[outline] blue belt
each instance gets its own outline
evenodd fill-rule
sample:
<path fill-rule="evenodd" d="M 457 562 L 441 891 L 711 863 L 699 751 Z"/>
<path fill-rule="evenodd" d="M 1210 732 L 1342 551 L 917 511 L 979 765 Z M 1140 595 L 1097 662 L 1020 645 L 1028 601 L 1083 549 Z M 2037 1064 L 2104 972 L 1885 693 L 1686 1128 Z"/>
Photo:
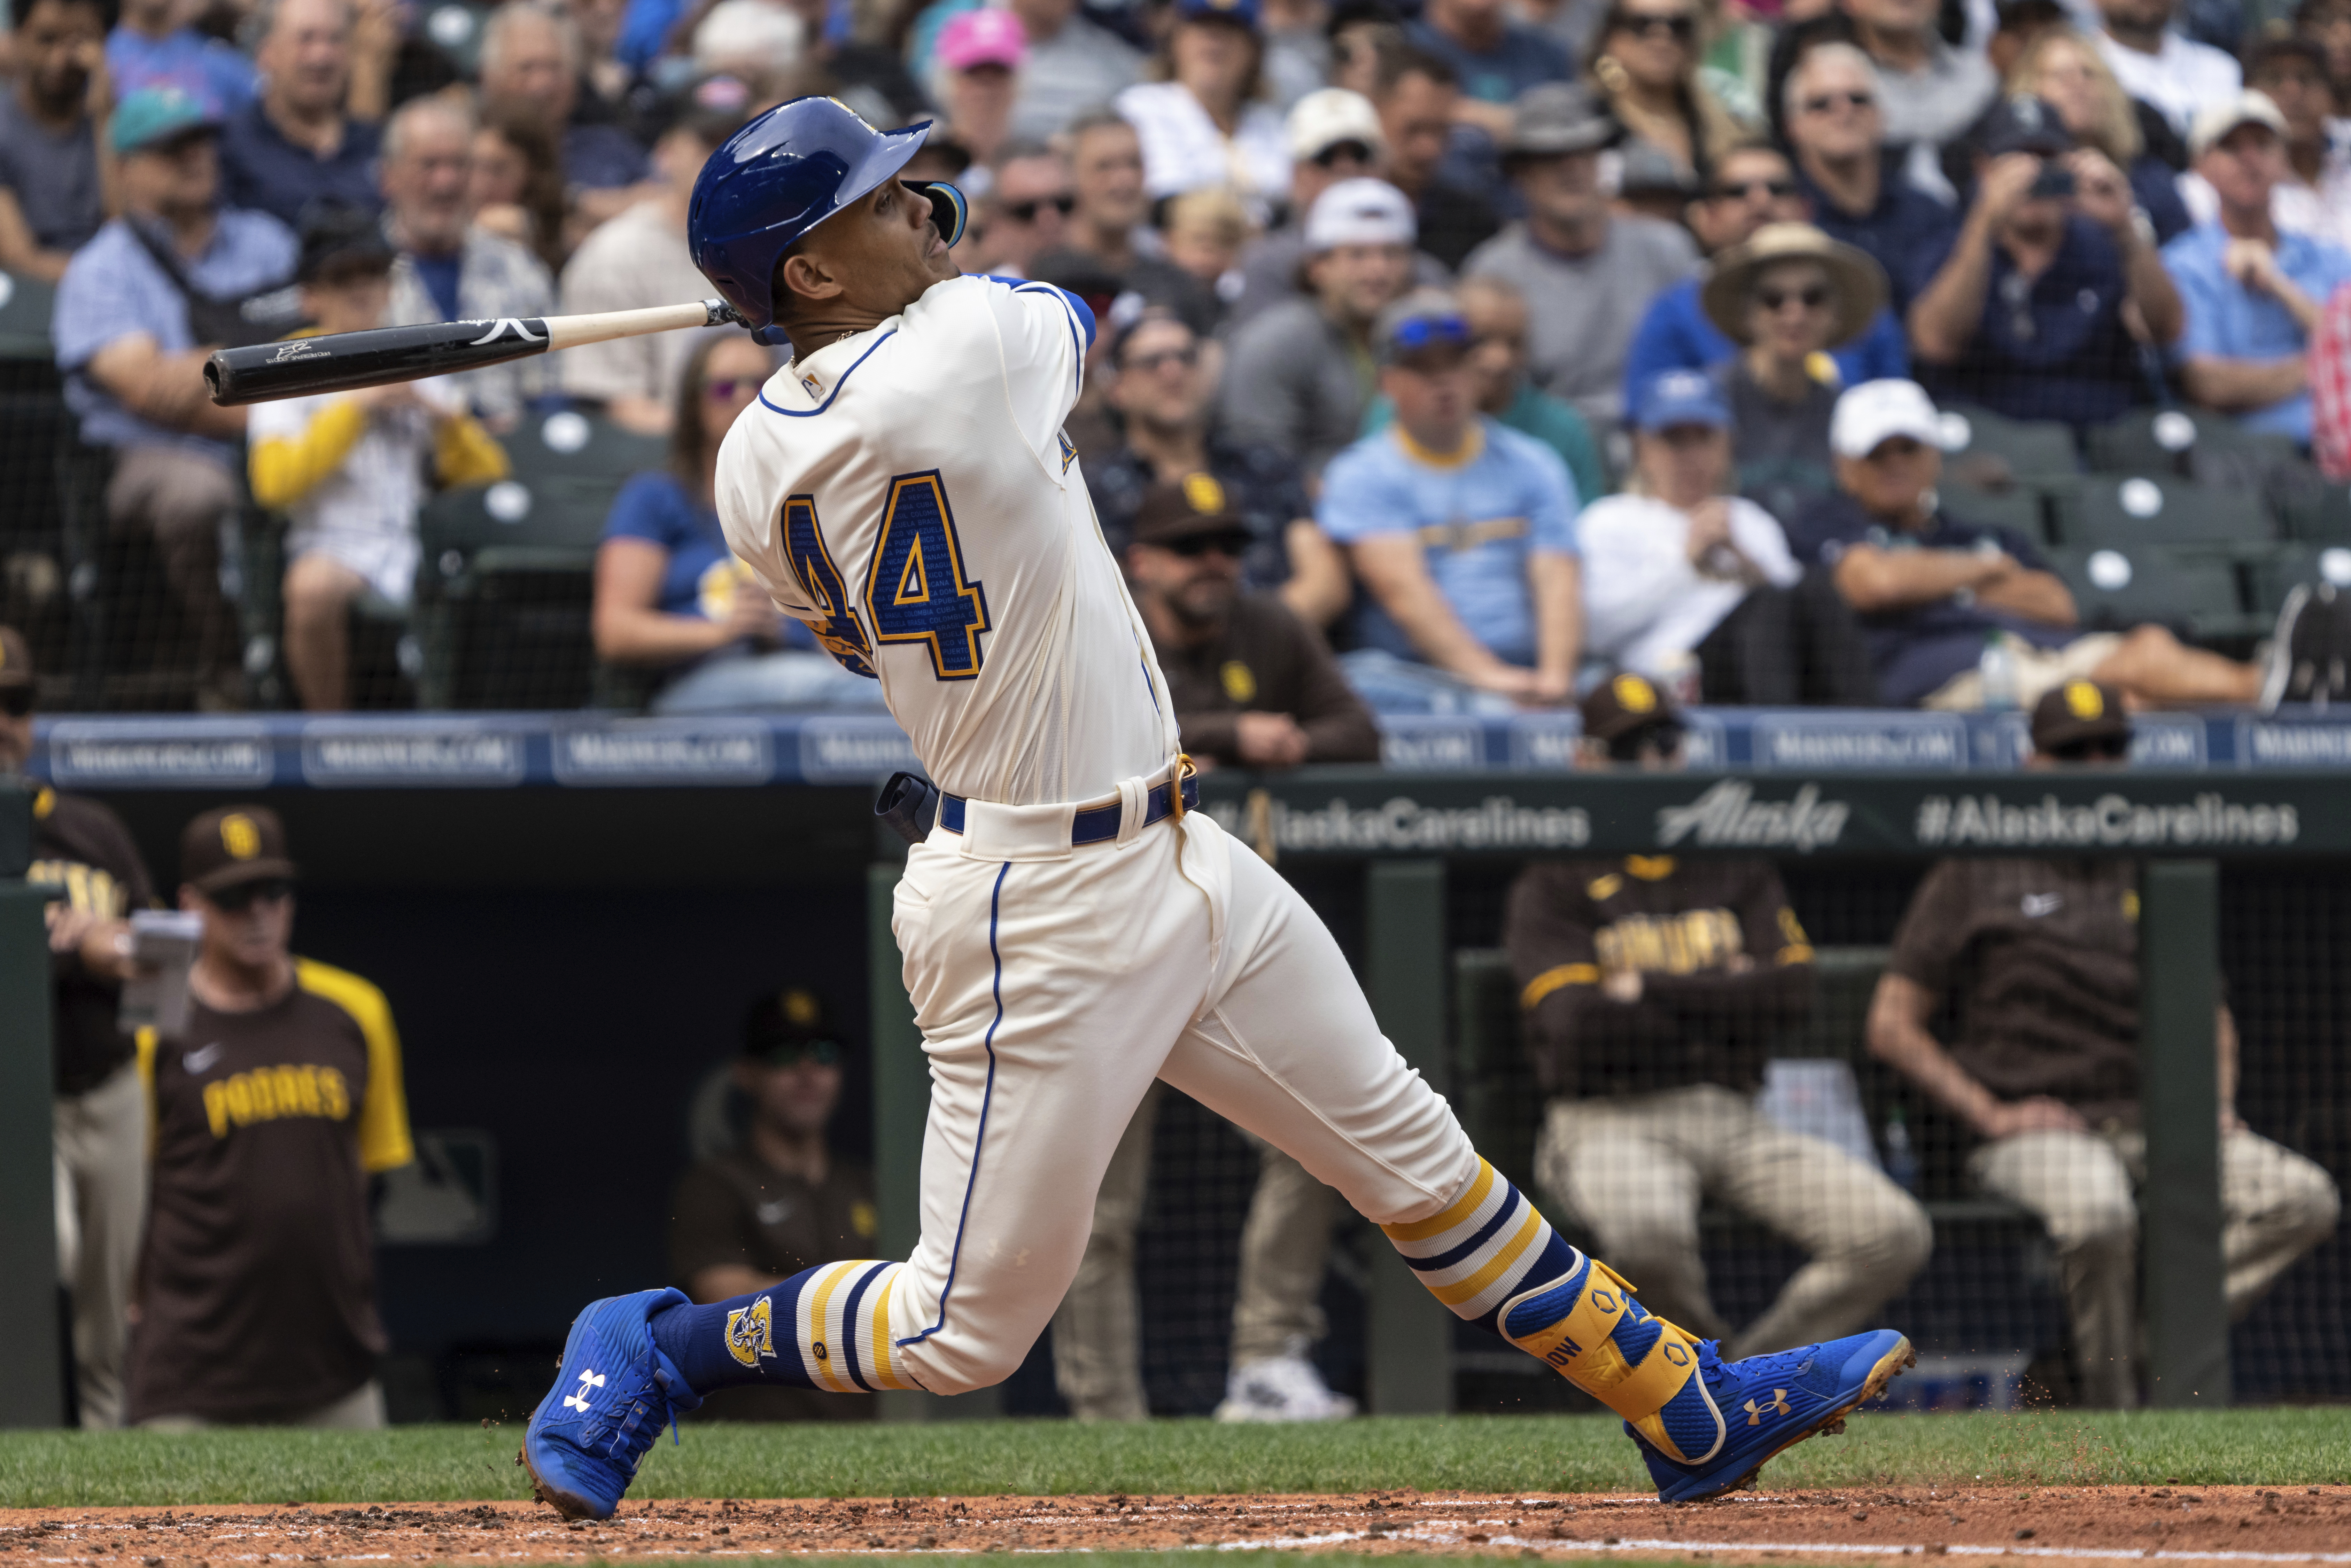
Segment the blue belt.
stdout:
<path fill-rule="evenodd" d="M 1121 833 L 1123 804 L 1115 801 L 1103 806 L 1078 810 L 1072 821 L 1071 841 L 1073 848 L 1113 840 Z M 1146 828 L 1175 814 L 1173 782 L 1154 787 L 1145 796 L 1145 814 L 1143 826 Z M 960 835 L 965 831 L 967 798 L 942 792 L 938 825 Z M 1197 809 L 1198 776 L 1187 773 L 1181 783 L 1182 810 L 1187 812 Z"/>

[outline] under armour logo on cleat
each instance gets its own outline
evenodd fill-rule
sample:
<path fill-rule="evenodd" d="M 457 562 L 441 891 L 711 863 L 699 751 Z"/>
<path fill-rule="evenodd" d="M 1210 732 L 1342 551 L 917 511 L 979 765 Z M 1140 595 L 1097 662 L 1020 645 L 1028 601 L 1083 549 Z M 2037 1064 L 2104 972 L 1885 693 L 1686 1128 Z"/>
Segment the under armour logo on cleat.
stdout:
<path fill-rule="evenodd" d="M 590 1371 L 584 1371 L 578 1375 L 581 1386 L 576 1393 L 565 1396 L 562 1403 L 565 1407 L 576 1409 L 584 1414 L 590 1409 L 589 1396 L 593 1389 L 603 1387 L 607 1383 L 606 1375 Z"/>
<path fill-rule="evenodd" d="M 1745 1402 L 1744 1408 L 1750 1416 L 1749 1426 L 1759 1427 L 1765 1411 L 1773 1411 L 1782 1416 L 1792 1413 L 1785 1398 L 1786 1388 L 1775 1388 L 1771 1398 L 1759 1406 L 1757 1401 L 1751 1398 Z"/>

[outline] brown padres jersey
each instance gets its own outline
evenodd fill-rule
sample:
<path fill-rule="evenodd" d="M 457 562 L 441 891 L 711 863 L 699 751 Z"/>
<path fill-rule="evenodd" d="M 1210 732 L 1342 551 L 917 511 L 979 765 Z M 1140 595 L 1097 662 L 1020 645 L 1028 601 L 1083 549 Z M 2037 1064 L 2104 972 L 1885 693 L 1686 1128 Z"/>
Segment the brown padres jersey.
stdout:
<path fill-rule="evenodd" d="M 27 880 L 60 884 L 61 903 L 112 921 L 155 904 L 154 888 L 133 841 L 117 815 L 103 804 L 43 788 L 34 799 L 33 855 Z M 132 1057 L 131 1040 L 118 1030 L 119 985 L 88 971 L 76 953 L 52 955 L 57 1012 L 54 1022 L 56 1086 L 58 1093 L 81 1094 L 98 1086 Z"/>
<path fill-rule="evenodd" d="M 358 976 L 298 958 L 295 987 L 279 1001 L 253 1012 L 225 1013 L 194 1003 L 184 1039 L 164 1042 L 142 1030 L 137 1046 L 151 1092 L 154 1151 L 152 1188 L 129 1382 L 130 1419 L 186 1414 L 223 1422 L 270 1419 L 335 1401 L 366 1383 L 386 1346 L 374 1300 L 366 1177 L 413 1159 L 397 1037 L 382 994 Z"/>
<path fill-rule="evenodd" d="M 1514 882 L 1506 904 L 1504 938 L 1519 984 L 1527 1044 L 1540 1083 L 1551 1093 L 1583 1096 L 1650 1092 L 1705 1082 L 1746 1089 L 1760 1082 L 1763 1051 L 1772 1034 L 1801 1020 L 1812 1002 L 1813 953 L 1771 862 L 1631 856 L 1618 862 L 1541 862 L 1531 866 Z M 1636 970 L 1642 977 L 1641 997 L 1629 1004 L 1604 996 L 1601 983 L 1610 970 Z"/>
<path fill-rule="evenodd" d="M 825 1183 L 813 1186 L 798 1176 L 776 1171 L 746 1149 L 705 1160 L 682 1176 L 673 1194 L 669 1239 L 672 1281 L 683 1289 L 704 1269 L 734 1264 L 778 1280 L 831 1260 L 867 1256 L 872 1251 L 878 1223 L 871 1171 L 833 1161 Z M 705 1417 L 730 1420 L 870 1419 L 875 1404 L 806 1389 L 761 1386 L 721 1391 L 705 1402 Z"/>
<path fill-rule="evenodd" d="M 2135 1116 L 2138 1088 L 2138 868 L 2134 862 L 2105 860 L 1965 859 L 1938 862 L 1922 883 L 1896 931 L 1890 967 L 1949 1004 L 1954 1017 L 1949 1053 L 1969 1072 L 2003 1100 L 2048 1095 L 2069 1103 L 2093 1119 Z"/>

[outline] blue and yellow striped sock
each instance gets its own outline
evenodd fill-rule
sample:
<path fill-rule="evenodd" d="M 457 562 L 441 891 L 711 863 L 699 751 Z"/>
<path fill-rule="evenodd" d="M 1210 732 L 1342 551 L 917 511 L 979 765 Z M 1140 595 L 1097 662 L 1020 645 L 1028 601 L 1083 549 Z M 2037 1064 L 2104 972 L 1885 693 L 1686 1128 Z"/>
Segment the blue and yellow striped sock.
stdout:
<path fill-rule="evenodd" d="M 1458 1315 L 1489 1329 L 1558 1370 L 1568 1380 L 1632 1423 L 1666 1457 L 1683 1463 L 1699 1463 L 1719 1447 L 1725 1427 L 1700 1375 L 1698 1342 L 1632 1301 L 1632 1287 L 1603 1264 L 1565 1243 L 1520 1190 L 1481 1158 L 1476 1177 L 1452 1205 L 1428 1219 L 1382 1228 L 1432 1294 Z"/>
<path fill-rule="evenodd" d="M 892 1338 L 890 1295 L 902 1263 L 851 1260 L 811 1268 L 766 1289 L 708 1305 L 675 1305 L 650 1320 L 654 1342 L 698 1395 L 730 1386 L 765 1383 L 848 1393 L 914 1388 Z"/>

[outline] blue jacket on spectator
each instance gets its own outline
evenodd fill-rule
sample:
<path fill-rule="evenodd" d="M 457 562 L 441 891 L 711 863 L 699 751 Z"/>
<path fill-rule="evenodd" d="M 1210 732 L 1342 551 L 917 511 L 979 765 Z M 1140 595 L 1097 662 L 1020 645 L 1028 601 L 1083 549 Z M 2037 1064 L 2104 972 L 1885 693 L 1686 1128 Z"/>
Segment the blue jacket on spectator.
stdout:
<path fill-rule="evenodd" d="M 1628 349 L 1625 374 L 1625 407 L 1635 407 L 1635 392 L 1663 371 L 1677 369 L 1708 370 L 1735 359 L 1740 350 L 1706 316 L 1699 299 L 1703 278 L 1693 277 L 1668 287 L 1653 299 Z M 1903 326 L 1891 310 L 1882 308 L 1864 336 L 1832 353 L 1844 386 L 1879 379 L 1909 379 L 1909 353 Z"/>
<path fill-rule="evenodd" d="M 222 199 L 226 205 L 266 212 L 298 232 L 305 207 L 315 202 L 330 201 L 374 214 L 383 205 L 377 180 L 381 128 L 366 121 L 345 118 L 340 147 L 332 157 L 323 158 L 287 141 L 257 99 L 229 116 L 221 134 Z"/>
<path fill-rule="evenodd" d="M 1814 225 L 1832 237 L 1865 250 L 1879 262 L 1889 280 L 1889 307 L 1899 319 L 1911 301 L 1931 280 L 1959 220 L 1957 214 L 1908 182 L 1899 159 L 1889 155 L 1885 163 L 1877 203 L 1871 212 L 1857 218 L 1839 209 L 1798 165 L 1793 177 L 1813 208 Z"/>
<path fill-rule="evenodd" d="M 1982 318 L 1964 353 L 1949 364 L 1921 364 L 1919 380 L 1938 402 L 1970 402 L 2016 420 L 2058 420 L 2076 426 L 2107 423 L 2134 404 L 2148 401 L 2153 391 L 2141 369 L 2137 344 L 2125 327 L 2120 310 L 2128 295 L 2125 266 L 2109 235 L 2089 219 L 2069 214 L 2058 249 L 2049 267 L 2028 285 L 2020 303 L 2010 302 L 2021 277 L 2013 260 L 2000 244 L 1992 244 Z M 1939 268 L 1956 245 L 1959 231 L 1949 230 L 1935 267 Z"/>

